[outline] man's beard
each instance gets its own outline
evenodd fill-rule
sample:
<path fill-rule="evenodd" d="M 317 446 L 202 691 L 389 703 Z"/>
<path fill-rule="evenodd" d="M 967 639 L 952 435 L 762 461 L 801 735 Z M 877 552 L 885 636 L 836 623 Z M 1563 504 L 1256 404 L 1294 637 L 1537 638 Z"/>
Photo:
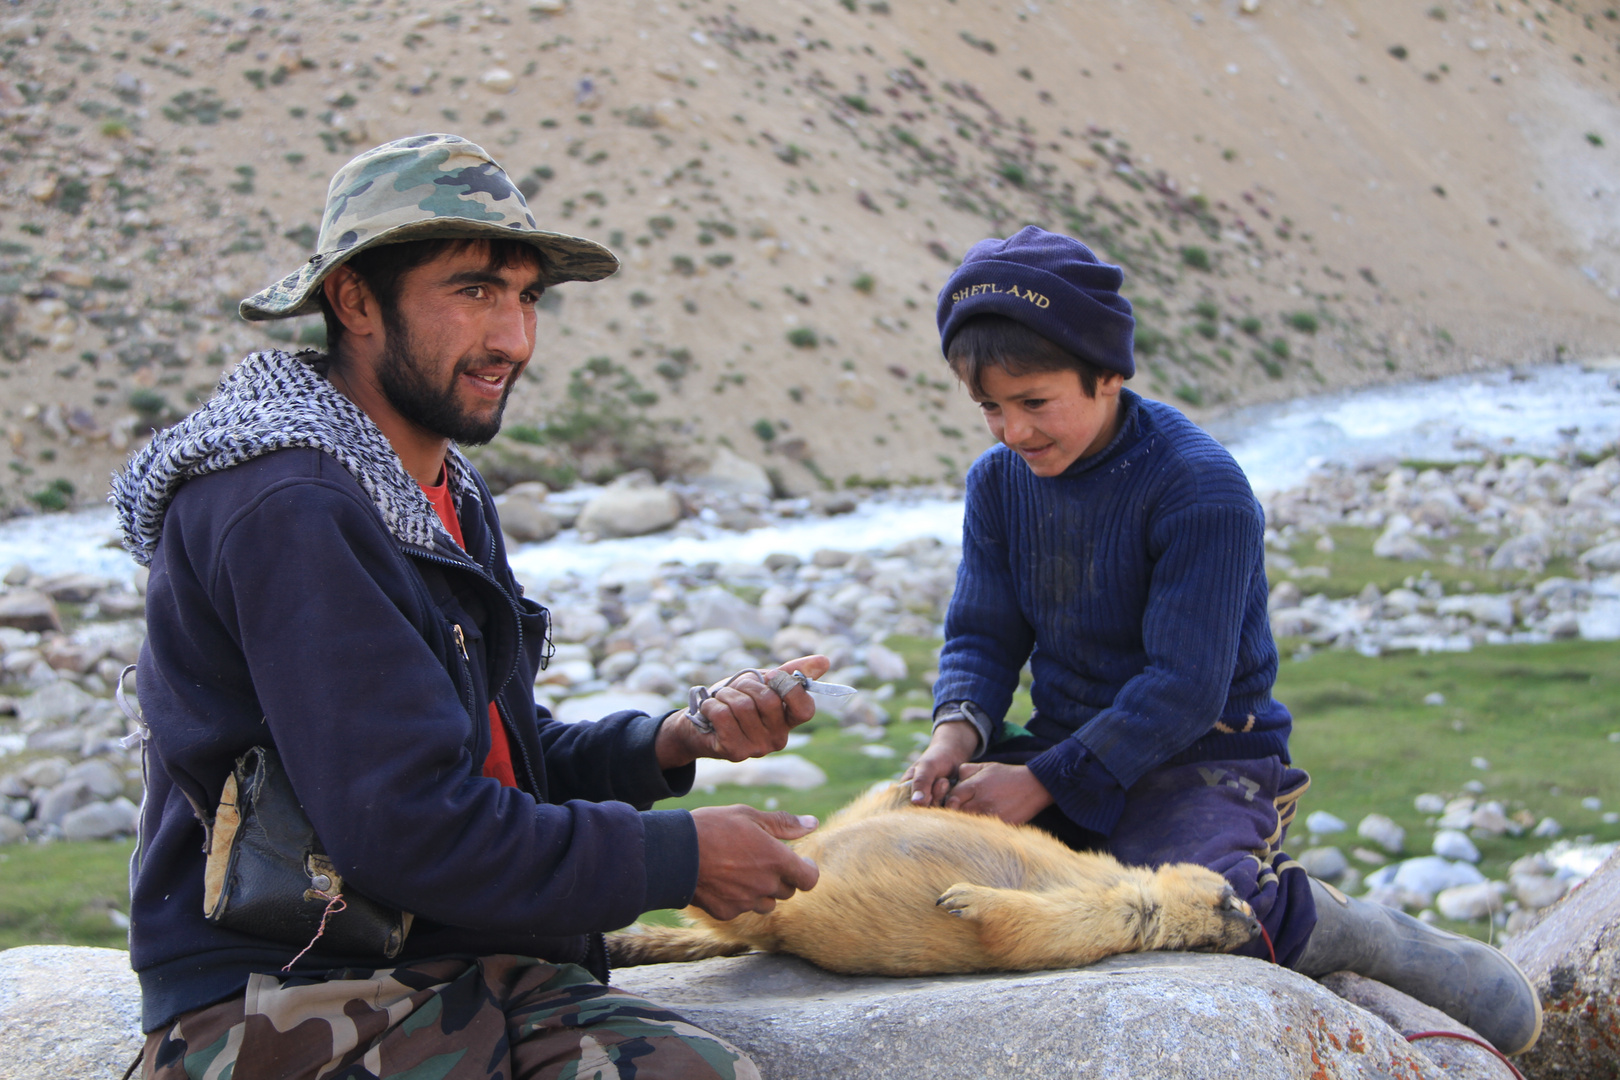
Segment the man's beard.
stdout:
<path fill-rule="evenodd" d="M 402 318 L 385 319 L 386 340 L 377 370 L 378 384 L 388 402 L 402 417 L 426 431 L 446 437 L 461 445 L 480 445 L 490 442 L 500 430 L 504 408 L 516 382 L 516 378 L 509 378 L 497 407 L 488 417 L 474 416 L 457 405 L 455 391 L 461 375 L 475 367 L 490 366 L 484 358 L 465 356 L 455 364 L 448 385 L 436 385 L 418 361 L 413 340 Z"/>

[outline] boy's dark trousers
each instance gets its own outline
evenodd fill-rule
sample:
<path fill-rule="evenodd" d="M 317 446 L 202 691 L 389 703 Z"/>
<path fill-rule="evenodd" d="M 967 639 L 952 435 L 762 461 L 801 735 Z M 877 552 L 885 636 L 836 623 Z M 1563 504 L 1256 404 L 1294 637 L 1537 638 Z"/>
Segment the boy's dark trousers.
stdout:
<path fill-rule="evenodd" d="M 1309 785 L 1309 775 L 1275 758 L 1210 761 L 1161 768 L 1148 773 L 1127 791 L 1125 808 L 1111 835 L 1104 836 L 1075 824 L 1052 805 L 1031 821 L 1075 849 L 1106 851 L 1128 865 L 1157 866 L 1181 861 L 1203 865 L 1225 876 L 1239 897 L 1249 903 L 1270 938 L 1277 962 L 1288 967 L 1299 957 L 1317 920 L 1306 871 L 1281 850 L 1298 801 Z M 1020 734 L 993 745 L 981 760 L 1023 765 L 1054 743 L 1033 734 Z M 1271 958 L 1263 936 L 1236 952 L 1241 955 Z"/>

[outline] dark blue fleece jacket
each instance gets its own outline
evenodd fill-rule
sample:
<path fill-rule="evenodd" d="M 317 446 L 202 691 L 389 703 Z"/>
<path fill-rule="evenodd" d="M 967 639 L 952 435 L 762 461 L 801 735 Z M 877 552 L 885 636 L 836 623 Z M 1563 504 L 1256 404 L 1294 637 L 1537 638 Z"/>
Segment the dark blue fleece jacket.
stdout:
<path fill-rule="evenodd" d="M 152 560 L 147 607 L 149 634 L 138 668 L 139 695 L 153 737 L 141 848 L 132 884 L 131 959 L 144 991 L 143 1029 L 153 1031 L 184 1012 L 241 992 L 252 972 L 276 973 L 299 948 L 223 928 L 203 918 L 203 830 L 183 792 L 212 808 L 237 757 L 255 745 L 274 745 L 317 833 L 350 886 L 416 916 L 400 960 L 443 955 L 521 954 L 602 966 L 591 933 L 625 926 L 646 910 L 688 903 L 697 878 L 696 833 L 685 811 L 644 811 L 654 800 L 688 790 L 693 770 L 659 771 L 653 750 L 657 719 L 628 712 L 581 725 L 560 725 L 536 709 L 531 688 L 546 632 L 546 612 L 522 594 L 511 573 L 487 488 L 460 499 L 459 514 L 471 558 L 443 537 L 427 546 L 402 543 L 352 473 L 319 449 L 281 449 L 183 483 L 168 506 Z M 520 789 L 480 775 L 489 746 L 488 702 L 494 699 L 508 730 Z M 335 955 L 317 946 L 297 964 L 298 973 L 389 966 L 384 957 Z"/>
<path fill-rule="evenodd" d="M 1192 761 L 1287 756 L 1290 713 L 1270 696 L 1279 660 L 1267 619 L 1263 513 L 1242 471 L 1223 448 L 1173 407 L 1121 392 L 1119 430 L 1105 449 L 1051 478 L 1037 477 L 1013 451 L 999 445 L 981 456 L 968 472 L 962 561 L 948 614 L 935 702 L 973 701 L 1000 725 L 1027 659 L 1033 672 L 1031 732 L 1058 743 L 1028 763 L 1068 818 L 1098 833 L 1110 833 L 1123 807 L 1125 789 L 1154 767 Z"/>

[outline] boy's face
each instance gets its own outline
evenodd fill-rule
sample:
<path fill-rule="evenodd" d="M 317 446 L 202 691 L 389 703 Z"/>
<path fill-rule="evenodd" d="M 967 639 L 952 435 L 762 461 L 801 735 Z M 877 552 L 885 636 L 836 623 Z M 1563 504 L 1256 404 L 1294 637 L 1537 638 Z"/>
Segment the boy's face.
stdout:
<path fill-rule="evenodd" d="M 1095 397 L 1085 394 L 1078 373 L 1072 370 L 1042 371 L 1013 376 L 1000 367 L 990 366 L 982 372 L 982 395 L 974 394 L 993 437 L 1020 455 L 1038 477 L 1058 476 L 1076 461 L 1105 449 L 1117 429 L 1119 395 L 1124 379 L 1115 372 L 1098 379 Z"/>

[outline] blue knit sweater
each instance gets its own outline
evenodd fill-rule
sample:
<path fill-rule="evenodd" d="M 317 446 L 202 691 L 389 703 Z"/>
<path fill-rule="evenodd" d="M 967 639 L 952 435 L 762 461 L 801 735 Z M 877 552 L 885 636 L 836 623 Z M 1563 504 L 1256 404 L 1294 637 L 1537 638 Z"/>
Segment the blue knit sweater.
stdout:
<path fill-rule="evenodd" d="M 963 557 L 948 614 L 935 702 L 972 701 L 1000 726 L 1027 658 L 1033 671 L 1031 732 L 1055 743 L 1028 764 L 1068 818 L 1106 836 L 1124 808 L 1124 791 L 1154 767 L 1197 761 L 1281 756 L 1286 762 L 1291 716 L 1271 695 L 1279 657 L 1268 625 L 1262 511 L 1243 473 L 1226 450 L 1172 407 L 1121 392 L 1118 432 L 1106 448 L 1052 478 L 1038 478 L 1016 454 L 1000 445 L 979 457 L 967 475 Z"/>

